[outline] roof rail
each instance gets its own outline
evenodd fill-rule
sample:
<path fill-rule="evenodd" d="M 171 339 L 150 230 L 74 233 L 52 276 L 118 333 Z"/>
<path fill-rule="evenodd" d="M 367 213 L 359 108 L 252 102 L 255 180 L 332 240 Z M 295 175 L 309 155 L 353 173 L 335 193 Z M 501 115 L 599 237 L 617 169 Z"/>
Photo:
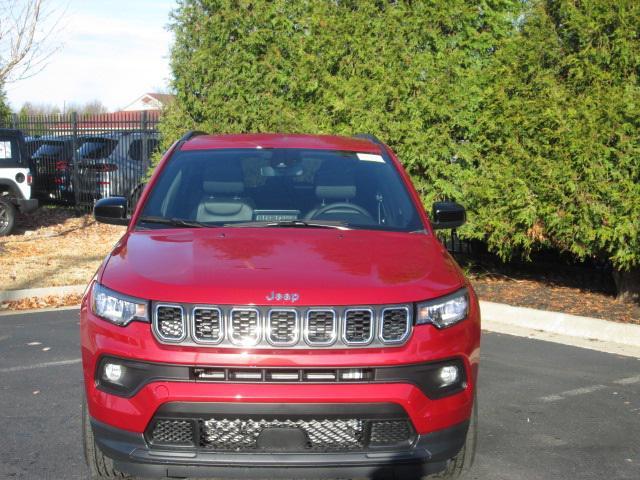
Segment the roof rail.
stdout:
<path fill-rule="evenodd" d="M 190 130 L 181 137 L 180 140 L 181 142 L 185 142 L 197 136 L 202 135 L 206 135 L 206 132 L 195 130 Z"/>
<path fill-rule="evenodd" d="M 366 134 L 358 134 L 354 135 L 354 138 L 365 139 L 379 145 L 383 145 L 383 142 L 376 136 L 372 134 L 368 134 L 364 133 Z"/>

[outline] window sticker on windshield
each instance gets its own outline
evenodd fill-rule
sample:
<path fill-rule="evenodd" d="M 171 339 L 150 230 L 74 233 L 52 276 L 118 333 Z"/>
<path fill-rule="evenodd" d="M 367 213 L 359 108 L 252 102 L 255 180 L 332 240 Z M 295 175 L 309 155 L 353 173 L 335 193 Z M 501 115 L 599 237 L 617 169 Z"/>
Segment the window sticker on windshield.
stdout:
<path fill-rule="evenodd" d="M 376 162 L 381 163 L 385 163 L 385 162 L 382 156 L 377 154 L 357 153 L 358 160 Z"/>
<path fill-rule="evenodd" d="M 0 142 L 0 159 L 8 159 L 12 158 L 11 143 L 10 141 L 2 141 L 4 142 Z"/>

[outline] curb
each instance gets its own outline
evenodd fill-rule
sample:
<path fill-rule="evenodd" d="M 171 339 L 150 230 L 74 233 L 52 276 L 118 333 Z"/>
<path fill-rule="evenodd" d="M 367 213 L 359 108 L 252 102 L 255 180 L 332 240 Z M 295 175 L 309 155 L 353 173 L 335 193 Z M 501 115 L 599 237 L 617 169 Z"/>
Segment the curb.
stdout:
<path fill-rule="evenodd" d="M 63 296 L 71 294 L 82 294 L 86 288 L 86 285 L 71 285 L 73 286 L 51 287 L 16 290 L 10 290 L 0 291 L 0 303 L 5 302 L 21 300 L 34 297 L 59 296 Z"/>
<path fill-rule="evenodd" d="M 538 310 L 534 309 L 484 301 L 480 301 L 482 319 L 487 321 L 486 329 L 491 330 L 496 329 L 493 324 L 499 328 L 499 324 L 524 329 L 577 338 L 591 341 L 595 340 L 640 348 L 640 325 L 619 323 L 595 318 L 579 316 L 558 312 Z"/>

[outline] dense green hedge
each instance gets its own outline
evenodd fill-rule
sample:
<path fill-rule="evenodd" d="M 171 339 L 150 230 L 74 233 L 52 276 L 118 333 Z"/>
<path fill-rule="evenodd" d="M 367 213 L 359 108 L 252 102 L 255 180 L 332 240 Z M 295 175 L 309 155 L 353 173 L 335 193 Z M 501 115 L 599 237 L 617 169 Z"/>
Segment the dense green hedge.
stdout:
<path fill-rule="evenodd" d="M 162 127 L 166 139 L 174 139 L 192 126 L 212 132 L 275 131 L 351 134 L 365 132 L 377 134 L 396 150 L 428 205 L 436 198 L 455 198 L 468 208 L 470 221 L 460 235 L 481 239 L 505 259 L 546 245 L 578 256 L 609 259 L 619 271 L 637 270 L 640 263 L 640 152 L 639 148 L 640 96 L 640 1 L 608 1 L 434 0 L 430 1 L 280 0 L 268 1 L 180 0 L 171 24 L 176 37 L 171 58 L 177 100 L 165 115 Z"/>

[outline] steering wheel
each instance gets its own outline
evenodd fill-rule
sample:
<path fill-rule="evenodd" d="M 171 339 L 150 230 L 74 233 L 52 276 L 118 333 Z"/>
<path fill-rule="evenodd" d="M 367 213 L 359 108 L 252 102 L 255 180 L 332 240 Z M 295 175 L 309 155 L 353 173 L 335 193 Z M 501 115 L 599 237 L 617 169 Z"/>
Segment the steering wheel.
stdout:
<path fill-rule="evenodd" d="M 355 213 L 366 217 L 370 219 L 373 218 L 368 211 L 361 207 L 357 205 L 351 203 L 341 202 L 333 203 L 320 208 L 309 218 L 314 219 L 322 215 L 328 214 L 351 213 Z"/>

